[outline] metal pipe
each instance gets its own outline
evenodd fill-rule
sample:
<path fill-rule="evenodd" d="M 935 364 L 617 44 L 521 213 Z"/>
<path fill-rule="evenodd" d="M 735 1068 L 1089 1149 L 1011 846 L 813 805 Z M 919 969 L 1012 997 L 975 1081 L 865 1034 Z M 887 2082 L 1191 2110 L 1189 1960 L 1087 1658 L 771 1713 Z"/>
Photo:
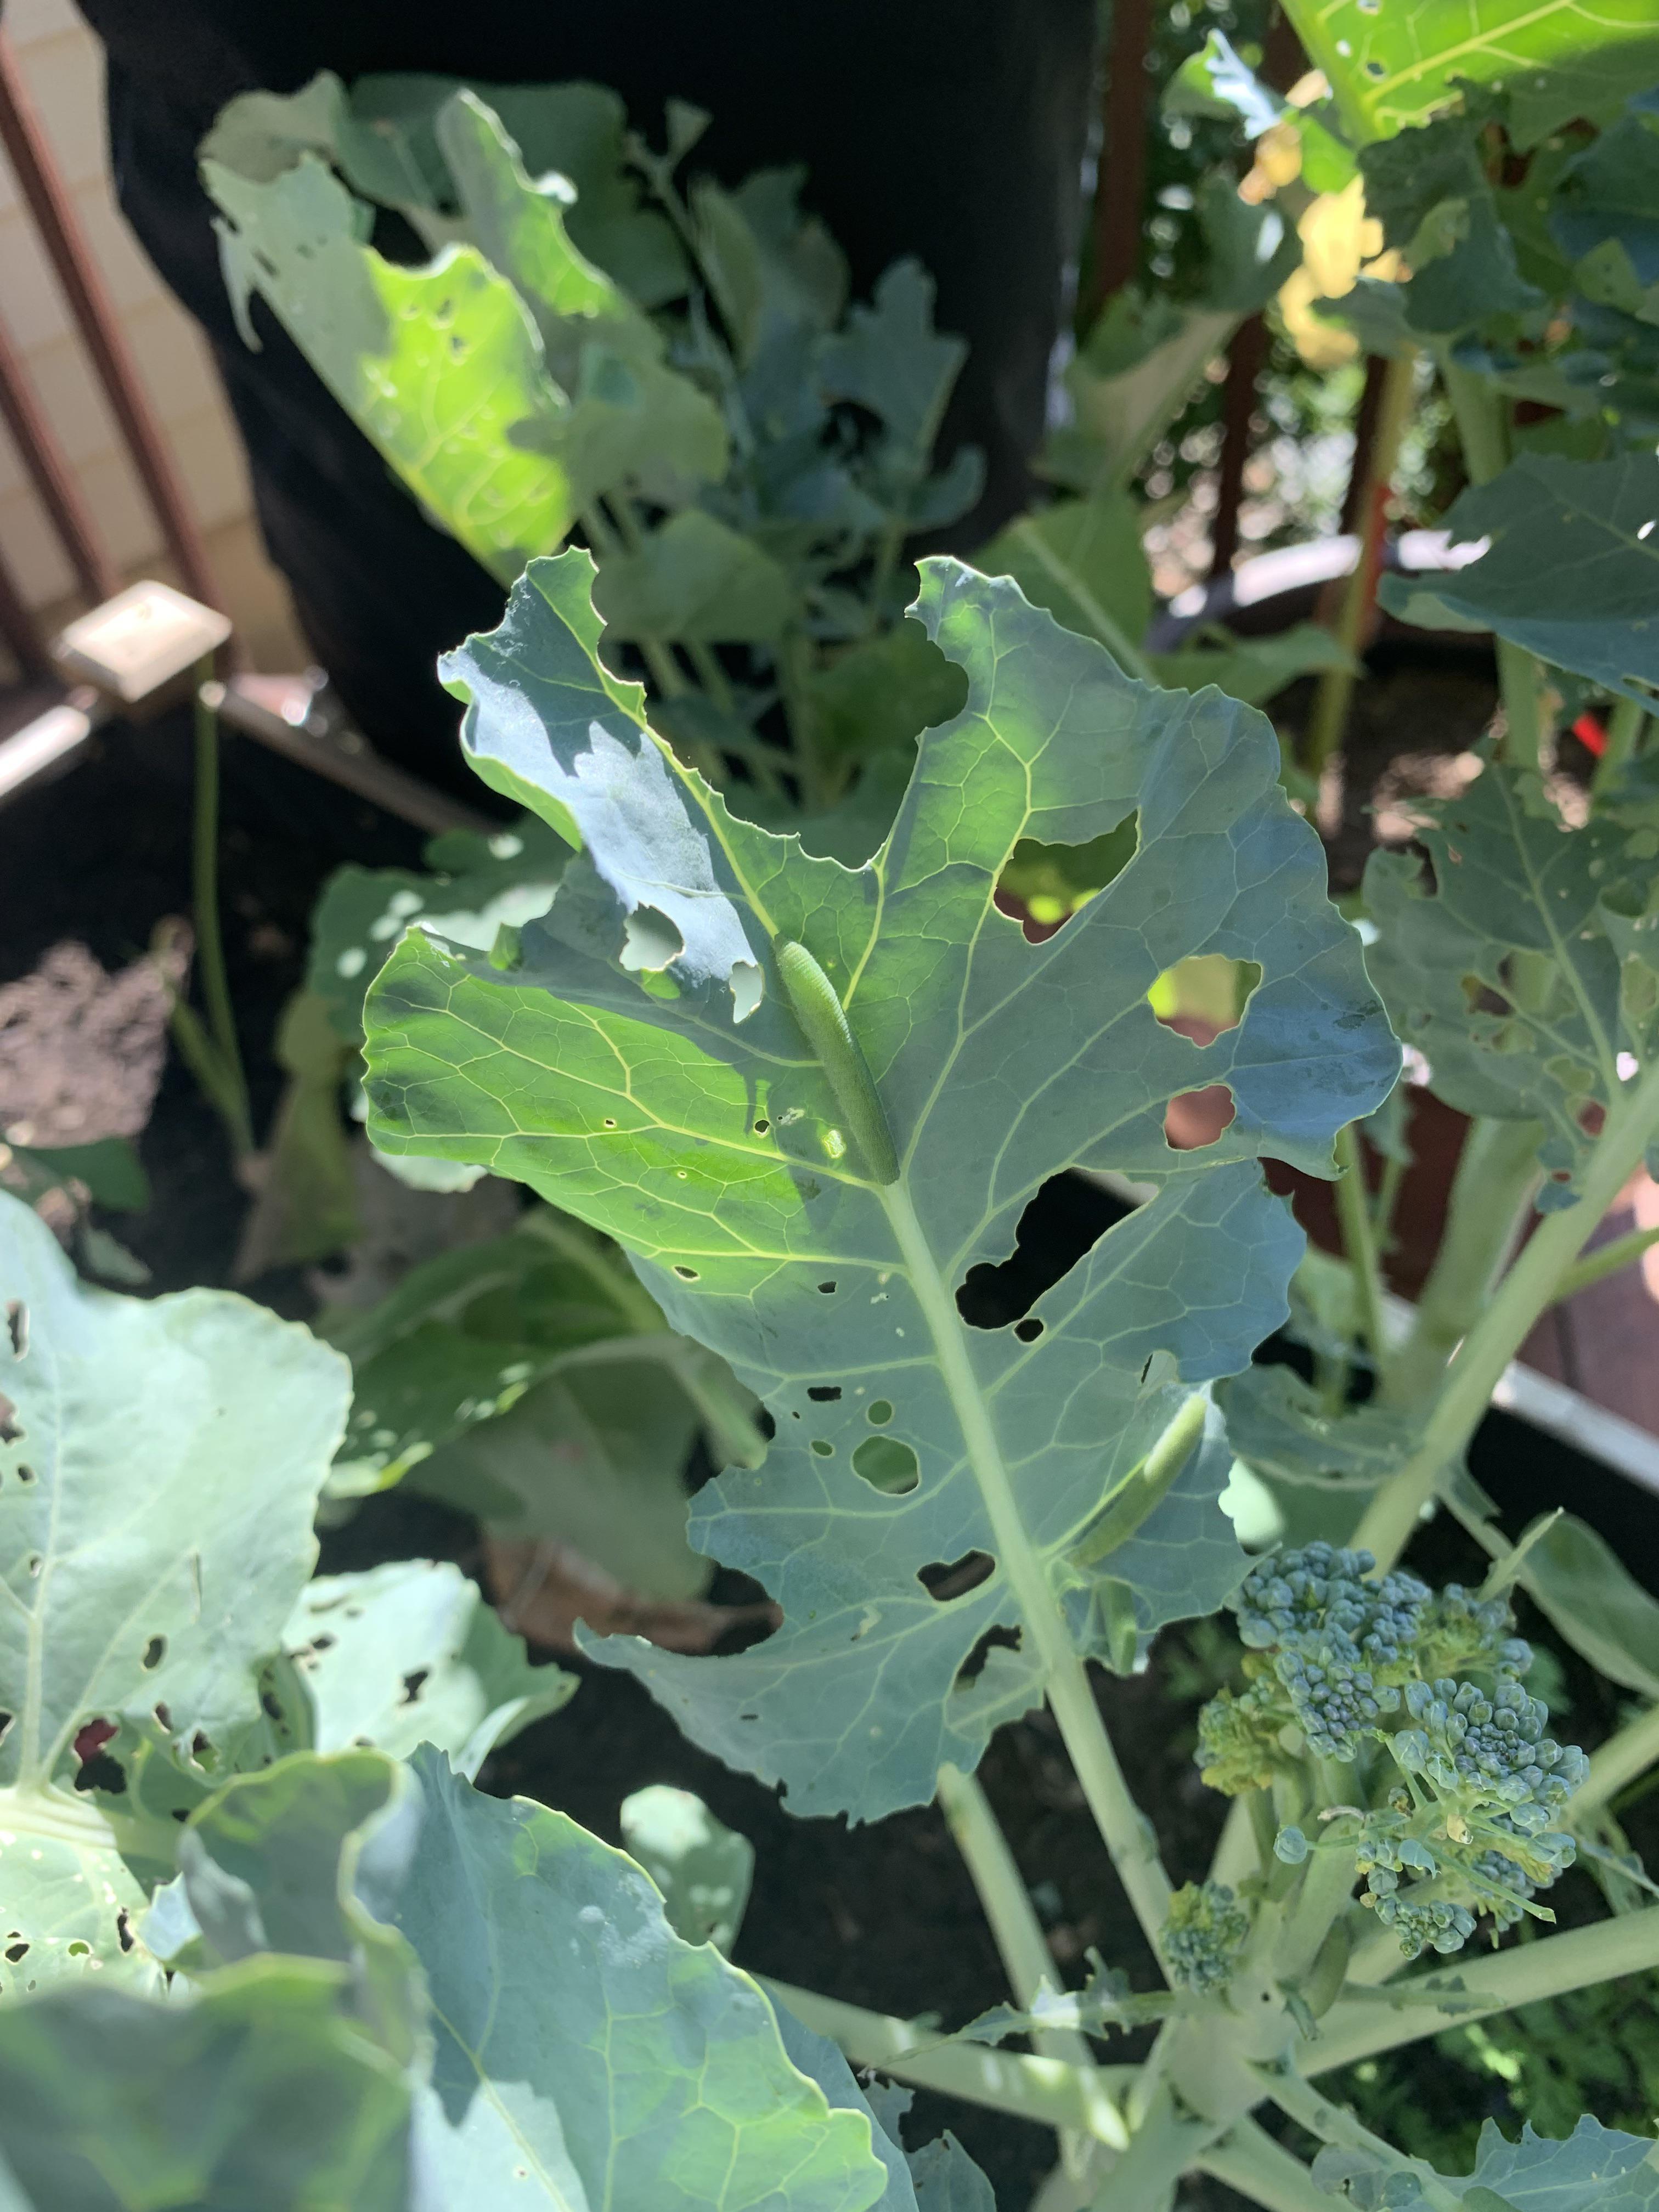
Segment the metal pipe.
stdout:
<path fill-rule="evenodd" d="M 68 192 L 60 178 L 9 43 L 0 31 L 0 138 L 50 258 L 186 589 L 204 604 L 222 608 L 224 601 L 214 581 L 201 537 L 152 412 L 116 313 Z"/>
<path fill-rule="evenodd" d="M 28 380 L 26 369 L 3 325 L 0 322 L 0 408 L 36 492 L 52 524 L 86 597 L 94 605 L 112 597 L 120 587 L 120 577 L 100 543 L 71 467 Z"/>

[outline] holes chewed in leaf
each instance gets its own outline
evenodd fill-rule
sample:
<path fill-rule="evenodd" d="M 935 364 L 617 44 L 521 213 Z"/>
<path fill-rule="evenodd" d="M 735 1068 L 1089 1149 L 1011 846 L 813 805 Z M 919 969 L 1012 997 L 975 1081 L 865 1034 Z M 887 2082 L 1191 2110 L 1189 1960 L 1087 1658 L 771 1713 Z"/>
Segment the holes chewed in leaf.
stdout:
<path fill-rule="evenodd" d="M 995 1559 L 988 1553 L 976 1548 L 953 1562 L 934 1562 L 917 1571 L 917 1579 L 937 1602 L 946 1603 L 962 1596 L 982 1584 L 995 1571 Z"/>
<path fill-rule="evenodd" d="M 1025 838 L 1017 843 L 997 886 L 996 902 L 1000 910 L 1019 921 L 1028 940 L 1037 944 L 1054 935 L 1073 915 L 1112 881 L 1133 856 L 1139 842 L 1139 817 L 1133 812 L 1115 829 L 1080 845 L 1048 844 Z"/>
<path fill-rule="evenodd" d="M 1016 1324 L 1014 1333 L 1018 1340 L 1025 1344 L 1034 1343 L 1044 1334 L 1045 1323 L 1039 1318 L 1027 1317 Z"/>
<path fill-rule="evenodd" d="M 807 1392 L 809 1400 L 819 1403 L 836 1402 L 843 1394 L 841 1386 L 821 1385 L 809 1387 Z"/>
<path fill-rule="evenodd" d="M 1066 1171 L 1045 1183 L 1020 1217 L 1013 1255 L 999 1264 L 982 1262 L 971 1268 L 956 1296 L 959 1311 L 970 1327 L 1000 1328 L 1024 1318 L 1037 1298 L 1060 1281 L 1106 1231 L 1130 1211 L 1124 1202 L 1084 1176 Z"/>
<path fill-rule="evenodd" d="M 403 1693 L 399 1702 L 405 1705 L 414 1704 L 418 1698 L 421 1691 L 431 1671 L 427 1668 L 418 1668 L 403 1677 Z"/>
<path fill-rule="evenodd" d="M 20 1963 L 28 1954 L 30 1946 L 27 1940 L 21 1940 L 6 1946 L 3 1954 L 8 1962 L 15 1965 Z"/>
<path fill-rule="evenodd" d="M 17 1419 L 15 1405 L 3 1393 L 0 1393 L 0 1444 L 9 1444 L 21 1439 L 25 1432 Z"/>
<path fill-rule="evenodd" d="M 1226 1085 L 1213 1085 L 1176 1095 L 1170 1103 L 1164 1119 L 1165 1139 L 1173 1151 L 1200 1150 L 1217 1142 L 1233 1121 L 1237 1109 L 1232 1092 Z"/>
<path fill-rule="evenodd" d="M 828 1295 L 834 1294 L 836 1289 L 836 1283 L 832 1279 L 820 1282 L 817 1286 L 818 1291 L 822 1294 Z"/>
<path fill-rule="evenodd" d="M 854 1470 L 861 1479 L 885 1495 L 904 1496 L 918 1488 L 920 1479 L 919 1460 L 913 1449 L 898 1439 L 877 1436 L 863 1440 L 851 1455 Z"/>
<path fill-rule="evenodd" d="M 131 1931 L 129 1911 L 124 1907 L 118 1911 L 116 1923 L 118 1942 L 123 1954 L 131 1951 L 135 1945 L 136 1940 Z"/>
<path fill-rule="evenodd" d="M 890 1401 L 880 1398 L 872 1401 L 866 1410 L 866 1418 L 872 1426 L 880 1427 L 884 1425 L 893 1419 L 894 1408 Z"/>
<path fill-rule="evenodd" d="M 1158 1022 L 1202 1047 L 1237 1025 L 1243 1017 L 1249 998 L 1260 983 L 1262 972 L 1259 963 L 1209 953 L 1184 959 L 1158 976 L 1147 994 L 1147 1001 Z"/>
<path fill-rule="evenodd" d="M 835 1447 L 833 1443 L 823 1438 L 815 1438 L 811 1441 L 811 1449 L 814 1455 L 822 1458 L 835 1456 Z"/>
<path fill-rule="evenodd" d="M 986 1631 L 976 1641 L 957 1671 L 952 1686 L 958 1690 L 965 1690 L 974 1683 L 983 1671 L 992 1650 L 998 1649 L 1018 1650 L 1022 1641 L 1021 1629 L 998 1625 Z"/>
<path fill-rule="evenodd" d="M 146 1671 L 154 1671 L 161 1663 L 167 1652 L 167 1639 L 164 1635 L 157 1634 L 150 1638 L 146 1644 L 142 1657 L 142 1665 Z"/>
<path fill-rule="evenodd" d="M 6 1311 L 8 1330 L 14 1356 L 20 1360 L 27 1354 L 29 1339 L 29 1319 L 27 1306 L 21 1299 L 8 1302 Z"/>
<path fill-rule="evenodd" d="M 698 1271 L 683 1263 L 673 1263 L 672 1272 L 682 1279 L 687 1281 L 695 1281 L 700 1279 Z"/>

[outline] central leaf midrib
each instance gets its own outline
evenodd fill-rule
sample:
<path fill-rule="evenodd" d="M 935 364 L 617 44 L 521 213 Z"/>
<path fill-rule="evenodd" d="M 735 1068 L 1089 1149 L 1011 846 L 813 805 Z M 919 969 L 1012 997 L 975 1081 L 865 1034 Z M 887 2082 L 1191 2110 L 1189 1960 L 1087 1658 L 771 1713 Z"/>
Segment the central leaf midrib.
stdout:
<path fill-rule="evenodd" d="M 878 1192 L 888 1217 L 912 1288 L 929 1331 L 971 1468 L 988 1517 L 997 1562 L 1006 1574 L 1033 1641 L 1045 1678 L 1052 1679 L 1073 1657 L 1069 1637 L 1038 1555 L 1024 1528 L 987 1401 L 973 1370 L 965 1331 L 953 1294 L 939 1269 L 903 1179 Z"/>

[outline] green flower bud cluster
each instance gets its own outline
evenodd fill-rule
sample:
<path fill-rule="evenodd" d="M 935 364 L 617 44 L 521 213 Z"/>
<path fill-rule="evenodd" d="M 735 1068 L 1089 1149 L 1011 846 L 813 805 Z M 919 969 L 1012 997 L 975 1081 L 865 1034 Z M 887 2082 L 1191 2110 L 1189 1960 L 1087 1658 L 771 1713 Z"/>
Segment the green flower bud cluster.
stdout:
<path fill-rule="evenodd" d="M 1352 1850 L 1366 1886 L 1362 1901 L 1398 1935 L 1406 1955 L 1458 1950 L 1483 1912 L 1501 1929 L 1528 1912 L 1551 1917 L 1529 1900 L 1574 1862 L 1573 1839 L 1552 1824 L 1589 1769 L 1583 1753 L 1547 1736 L 1547 1709 L 1521 1686 L 1533 1657 L 1506 1605 L 1451 1584 L 1437 1595 L 1411 1576 L 1397 1572 L 1369 1583 L 1371 1556 L 1317 1543 L 1261 1563 L 1234 1600 L 1246 1649 L 1244 1693 L 1223 1692 L 1200 1714 L 1198 1762 L 1206 1782 L 1231 1795 L 1307 1774 L 1303 1755 L 1355 1766 L 1354 1804 L 1313 1844 L 1297 1826 L 1281 1828 L 1274 1849 L 1283 1863 L 1297 1865 L 1313 1850 Z"/>
<path fill-rule="evenodd" d="M 1218 1994 L 1230 1982 L 1249 1929 L 1249 1917 L 1228 1886 L 1208 1881 L 1200 1884 L 1188 1883 L 1174 1893 L 1159 1942 L 1172 1984 L 1194 1994 Z"/>

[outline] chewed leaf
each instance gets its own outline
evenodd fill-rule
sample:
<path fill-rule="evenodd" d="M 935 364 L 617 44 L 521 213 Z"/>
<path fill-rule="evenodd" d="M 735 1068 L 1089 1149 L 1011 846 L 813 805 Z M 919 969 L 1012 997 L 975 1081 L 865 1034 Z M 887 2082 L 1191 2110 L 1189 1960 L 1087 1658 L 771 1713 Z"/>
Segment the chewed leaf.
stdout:
<path fill-rule="evenodd" d="M 535 562 L 514 591 L 501 628 L 443 657 L 439 671 L 447 686 L 468 704 L 461 738 L 472 763 L 486 782 L 530 807 L 586 856 L 570 869 L 571 889 L 588 894 L 581 927 L 627 969 L 666 975 L 694 993 L 713 984 L 728 987 L 738 1019 L 752 1009 L 761 991 L 760 969 L 738 908 L 716 879 L 709 827 L 690 812 L 674 785 L 667 758 L 642 727 L 641 688 L 610 677 L 596 659 L 599 623 L 591 604 L 593 565 L 586 554 Z"/>
<path fill-rule="evenodd" d="M 1365 901 L 1379 933 L 1368 963 L 1403 1041 L 1425 1056 L 1434 1093 L 1466 1114 L 1542 1121 L 1548 1132 L 1540 1156 L 1551 1174 L 1540 1202 L 1547 1208 L 1569 1203 L 1575 1180 L 1594 1142 L 1594 1109 L 1607 1109 L 1651 1048 L 1655 1008 L 1653 921 L 1629 908 L 1628 861 L 1638 861 L 1651 832 L 1609 813 L 1569 834 L 1533 775 L 1492 762 L 1456 799 L 1423 803 L 1426 819 L 1418 834 L 1430 862 L 1406 854 L 1374 853 L 1364 878 Z"/>
<path fill-rule="evenodd" d="M 915 774 L 886 845 L 857 872 L 743 822 L 661 749 L 652 834 L 675 854 L 694 848 L 769 984 L 746 1014 L 718 978 L 630 969 L 596 832 L 592 866 L 574 863 L 510 975 L 411 931 L 369 996 L 369 1091 L 380 1145 L 483 1162 L 546 1193 L 623 1243 L 672 1325 L 718 1352 L 766 1405 L 777 1432 L 762 1470 L 730 1469 L 698 1493 L 691 1528 L 697 1548 L 761 1579 L 785 1615 L 771 1640 L 736 1656 L 693 1660 L 617 1638 L 592 1649 L 646 1679 L 698 1742 L 787 1788 L 798 1808 L 871 1817 L 932 1796 L 941 1760 L 971 1769 L 995 1724 L 1038 1698 L 1056 1650 L 1127 1660 L 1158 1624 L 1214 1605 L 1241 1558 L 1214 1504 L 1226 1470 L 1218 1444 L 1111 1517 L 1194 1387 L 1238 1370 L 1279 1319 L 1302 1237 L 1255 1167 L 1263 1151 L 1328 1174 L 1334 1132 L 1387 1092 L 1399 1061 L 1350 931 L 1327 903 L 1318 841 L 1284 800 L 1272 726 L 1219 694 L 1167 695 L 1126 679 L 1098 645 L 1060 629 L 1015 586 L 944 561 L 927 562 L 918 617 L 968 683 L 963 711 L 921 737 Z M 532 568 L 468 724 L 473 753 L 542 777 L 547 813 L 598 772 L 568 702 L 594 695 L 579 622 L 534 615 L 569 598 L 580 573 L 574 556 Z M 1115 1169 L 1155 1183 L 1158 1194 L 1008 1327 L 969 1326 L 957 1299 L 972 1271 L 1007 1259 L 1025 1208 L 1048 1179 L 1073 1165 Z M 1040 945 L 996 907 L 997 885 L 1020 841 L 1083 845 L 1123 827 L 1127 853 L 1106 888 Z M 1257 979 L 1237 1024 L 1202 1048 L 1159 1023 L 1146 994 L 1181 960 L 1206 954 L 1249 964 Z M 841 1009 L 888 1139 L 799 1019 L 776 963 L 783 945 L 803 945 Z M 1204 1150 L 1176 1152 L 1164 1133 L 1172 1097 L 1224 1084 L 1232 1119 Z M 612 732 L 596 707 L 607 743 L 641 763 L 654 738 Z"/>

